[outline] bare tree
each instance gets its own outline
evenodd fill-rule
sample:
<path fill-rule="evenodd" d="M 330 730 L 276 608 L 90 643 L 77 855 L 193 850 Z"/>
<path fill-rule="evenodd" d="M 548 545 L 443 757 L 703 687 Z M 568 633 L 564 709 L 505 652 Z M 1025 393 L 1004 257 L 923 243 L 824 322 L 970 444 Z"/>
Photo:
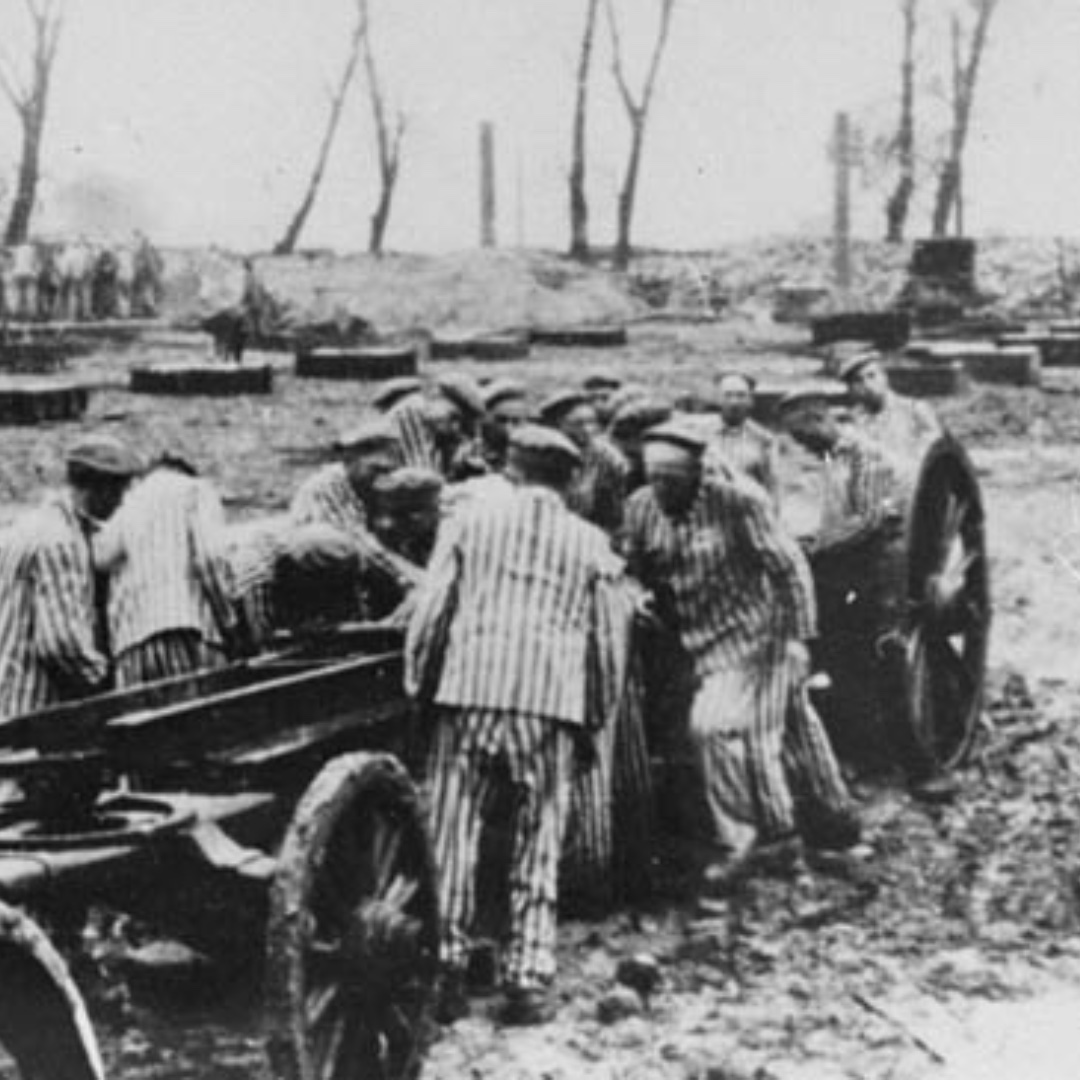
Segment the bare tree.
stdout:
<path fill-rule="evenodd" d="M 303 197 L 285 232 L 273 249 L 274 254 L 283 255 L 292 253 L 314 205 L 325 171 L 340 121 L 347 94 L 353 81 L 360 57 L 361 46 L 366 33 L 366 5 L 360 4 L 357 20 L 350 38 L 345 64 L 336 88 L 332 94 L 326 128 L 316 157 L 315 164 Z"/>
<path fill-rule="evenodd" d="M 886 241 L 893 243 L 902 243 L 911 202 L 916 187 L 915 132 L 915 43 L 918 20 L 918 0 L 899 0 L 903 25 L 903 57 L 901 65 L 901 107 L 895 142 L 895 151 L 899 173 L 896 185 L 886 204 Z"/>
<path fill-rule="evenodd" d="M 942 237 L 947 234 L 950 219 L 955 215 L 958 235 L 963 233 L 963 158 L 970 126 L 979 73 L 988 38 L 991 20 L 1000 0 L 968 0 L 973 8 L 974 25 L 969 37 L 966 60 L 963 56 L 962 33 L 959 17 L 954 15 L 952 27 L 953 66 L 952 120 L 947 153 L 939 172 L 932 217 L 932 236 Z"/>
<path fill-rule="evenodd" d="M 571 231 L 570 256 L 584 262 L 591 256 L 588 228 L 588 206 L 586 192 L 586 134 L 590 72 L 599 0 L 586 0 L 586 17 L 579 55 L 576 80 L 576 90 L 572 138 L 572 152 L 569 179 L 569 206 Z"/>
<path fill-rule="evenodd" d="M 21 131 L 21 147 L 16 186 L 4 234 L 5 244 L 12 245 L 24 242 L 28 235 L 39 183 L 41 153 L 53 71 L 65 13 L 64 0 L 22 0 L 29 21 L 31 36 L 29 70 L 21 74 L 4 44 L 0 44 L 0 90 L 16 113 Z"/>
<path fill-rule="evenodd" d="M 399 171 L 401 146 L 406 127 L 405 115 L 397 110 L 391 121 L 387 114 L 386 94 L 378 72 L 371 41 L 371 24 L 368 0 L 357 0 L 360 17 L 366 28 L 363 38 L 363 57 L 376 138 L 380 183 L 379 197 L 370 224 L 369 251 L 376 255 L 381 255 Z"/>
<path fill-rule="evenodd" d="M 621 36 L 613 0 L 606 0 L 605 8 L 611 37 L 613 74 L 631 127 L 631 143 L 621 188 L 618 196 L 617 235 L 613 261 L 616 268 L 625 269 L 629 264 L 631 249 L 630 236 L 647 121 L 655 90 L 660 65 L 668 38 L 675 0 L 660 0 L 659 25 L 641 94 L 636 99 L 630 88 L 626 77 Z"/>

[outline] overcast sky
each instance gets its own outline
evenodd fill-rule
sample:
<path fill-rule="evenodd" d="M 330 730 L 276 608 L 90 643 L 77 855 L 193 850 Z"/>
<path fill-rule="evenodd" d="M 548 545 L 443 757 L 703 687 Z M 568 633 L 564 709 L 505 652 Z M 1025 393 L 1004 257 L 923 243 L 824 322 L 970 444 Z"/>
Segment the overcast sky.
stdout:
<path fill-rule="evenodd" d="M 69 0 L 70 16 L 61 47 L 46 143 L 43 219 L 55 227 L 118 230 L 141 224 L 163 241 L 265 249 L 279 236 L 304 187 L 325 119 L 329 89 L 340 69 L 353 12 L 352 0 Z M 827 229 L 832 183 L 826 151 L 834 114 L 843 107 L 873 126 L 892 122 L 899 57 L 898 0 L 678 0 L 646 149 L 635 234 L 638 242 L 695 248 L 749 235 Z M 387 242 L 394 249 L 429 250 L 474 246 L 478 236 L 477 127 L 486 118 L 497 125 L 499 241 L 562 247 L 566 241 L 566 177 L 575 60 L 585 0 L 371 0 L 376 48 L 388 88 L 410 119 L 398 197 Z M 969 160 L 969 231 L 1080 235 L 1080 4 L 1075 0 L 1002 0 L 986 59 Z M 359 83 L 343 122 L 320 200 L 302 242 L 308 246 L 363 247 L 377 190 L 370 123 Z M 626 122 L 611 88 L 606 37 L 600 36 L 590 134 L 590 194 L 595 242 L 609 242 L 626 137 Z M 921 47 L 926 76 L 941 70 L 949 47 L 941 17 L 952 0 L 922 0 L 929 16 Z M 620 0 L 638 74 L 654 23 L 657 0 Z M 0 0 L 0 40 L 13 49 L 19 38 L 21 0 Z M 11 180 L 17 133 L 9 110 L 0 113 L 0 165 Z M 871 232 L 879 229 L 881 194 L 862 189 L 856 194 L 860 222 Z"/>

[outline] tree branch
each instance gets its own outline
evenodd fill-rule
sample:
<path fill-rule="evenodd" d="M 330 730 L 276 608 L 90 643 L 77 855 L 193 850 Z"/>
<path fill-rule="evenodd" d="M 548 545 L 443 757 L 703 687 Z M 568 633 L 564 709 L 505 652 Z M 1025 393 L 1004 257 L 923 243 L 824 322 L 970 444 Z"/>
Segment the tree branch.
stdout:
<path fill-rule="evenodd" d="M 656 38 L 648 72 L 644 86 L 641 102 L 641 109 L 647 110 L 652 98 L 662 55 L 669 35 L 671 19 L 675 0 L 662 0 L 660 16 L 660 27 Z"/>
<path fill-rule="evenodd" d="M 610 34 L 612 53 L 612 69 L 614 78 L 625 108 L 632 119 L 637 117 L 639 110 L 639 105 L 634 99 L 627 80 L 624 67 L 621 36 L 614 7 L 613 0 L 605 0 L 605 12 Z"/>

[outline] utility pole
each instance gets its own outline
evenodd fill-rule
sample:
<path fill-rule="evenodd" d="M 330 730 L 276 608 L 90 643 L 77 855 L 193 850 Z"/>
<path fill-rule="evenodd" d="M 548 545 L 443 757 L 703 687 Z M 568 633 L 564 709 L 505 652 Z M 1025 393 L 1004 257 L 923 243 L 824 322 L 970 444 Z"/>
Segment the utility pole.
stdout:
<path fill-rule="evenodd" d="M 494 143 L 494 126 L 489 120 L 480 124 L 480 215 L 481 219 L 480 238 L 481 247 L 496 247 L 496 228 L 495 224 L 496 212 Z"/>
<path fill-rule="evenodd" d="M 835 169 L 834 244 L 834 273 L 836 288 L 845 299 L 851 290 L 851 134 L 848 113 L 841 112 L 836 115 L 833 150 Z"/>

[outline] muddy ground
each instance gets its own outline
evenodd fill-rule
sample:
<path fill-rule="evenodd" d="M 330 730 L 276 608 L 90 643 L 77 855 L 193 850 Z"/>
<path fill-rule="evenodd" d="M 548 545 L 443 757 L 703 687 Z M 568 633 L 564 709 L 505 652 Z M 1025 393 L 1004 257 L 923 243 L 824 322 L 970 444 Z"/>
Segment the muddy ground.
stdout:
<path fill-rule="evenodd" d="M 487 1020 L 479 998 L 475 1016 L 446 1031 L 432 1052 L 425 1077 L 526 1078 L 892 1078 L 1074 1075 L 1080 1040 L 1074 1005 L 1080 998 L 1080 833 L 1080 695 L 1073 664 L 1080 642 L 1080 372 L 1049 372 L 1044 391 L 982 388 L 941 404 L 945 417 L 970 451 L 981 477 L 988 513 L 995 619 L 985 731 L 952 806 L 927 807 L 888 787 L 859 785 L 871 852 L 866 873 L 847 878 L 821 874 L 797 883 L 761 878 L 725 910 L 703 919 L 678 895 L 595 922 L 566 924 L 562 931 L 559 1016 L 551 1025 L 527 1031 L 500 1031 Z M 272 398 L 237 400 L 135 398 L 121 389 L 127 365 L 149 353 L 140 348 L 76 361 L 76 372 L 100 385 L 84 424 L 1 431 L 0 498 L 8 515 L 56 478 L 61 449 L 77 430 L 104 425 L 135 438 L 145 450 L 173 445 L 186 451 L 219 481 L 237 518 L 281 508 L 335 433 L 362 409 L 371 391 L 361 384 L 301 382 L 282 369 Z M 544 391 L 600 366 L 672 393 L 707 392 L 718 369 L 740 365 L 770 380 L 811 377 L 819 363 L 801 351 L 802 332 L 739 323 L 688 325 L 642 323 L 633 329 L 630 347 L 601 354 L 570 350 L 538 350 L 525 362 L 459 365 L 486 377 L 513 373 Z M 93 995 L 111 1075 L 140 1077 L 249 1076 L 259 1072 L 257 992 L 214 992 L 203 982 L 198 1005 Z M 608 1025 L 598 1020 L 598 1000 L 610 991 L 616 962 L 639 951 L 654 955 L 663 969 L 663 987 L 640 1012 Z"/>

